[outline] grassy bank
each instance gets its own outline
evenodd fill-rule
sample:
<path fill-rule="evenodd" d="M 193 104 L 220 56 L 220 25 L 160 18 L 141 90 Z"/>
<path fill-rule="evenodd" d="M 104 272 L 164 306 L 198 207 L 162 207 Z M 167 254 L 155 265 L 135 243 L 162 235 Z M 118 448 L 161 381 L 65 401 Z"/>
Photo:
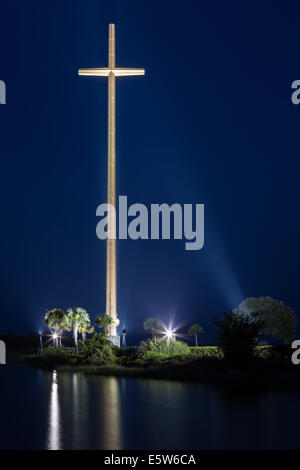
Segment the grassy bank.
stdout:
<path fill-rule="evenodd" d="M 25 360 L 26 365 L 52 370 L 79 372 L 87 374 L 146 379 L 174 380 L 214 384 L 228 389 L 247 392 L 258 390 L 278 389 L 300 391 L 300 370 L 291 364 L 289 348 L 267 347 L 258 347 L 254 359 L 242 367 L 237 367 L 225 362 L 219 350 L 216 346 L 191 347 L 186 354 L 172 356 L 165 354 L 152 353 L 141 356 L 137 349 L 118 350 L 113 348 L 114 361 L 108 364 L 97 364 L 84 361 L 80 354 L 76 355 L 71 351 L 66 352 L 59 350 L 40 356 L 28 356 Z"/>

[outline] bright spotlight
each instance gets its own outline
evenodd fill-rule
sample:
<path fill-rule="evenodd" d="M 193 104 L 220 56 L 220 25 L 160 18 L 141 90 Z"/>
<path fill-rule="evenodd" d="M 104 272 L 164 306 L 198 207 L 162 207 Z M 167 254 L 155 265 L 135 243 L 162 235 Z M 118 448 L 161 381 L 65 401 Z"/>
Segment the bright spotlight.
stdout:
<path fill-rule="evenodd" d="M 166 333 L 166 336 L 168 339 L 172 339 L 173 337 L 173 330 L 167 329 L 165 335 Z"/>
<path fill-rule="evenodd" d="M 57 333 L 53 333 L 52 337 L 55 341 L 58 337 L 58 334 Z"/>

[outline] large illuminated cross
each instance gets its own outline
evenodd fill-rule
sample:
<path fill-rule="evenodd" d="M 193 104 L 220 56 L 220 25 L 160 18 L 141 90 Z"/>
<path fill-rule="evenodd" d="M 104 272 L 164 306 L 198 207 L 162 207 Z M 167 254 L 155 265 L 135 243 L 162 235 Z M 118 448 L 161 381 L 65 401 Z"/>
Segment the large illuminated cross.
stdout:
<path fill-rule="evenodd" d="M 100 68 L 79 69 L 79 75 L 90 76 L 97 76 L 108 77 L 108 175 L 107 198 L 107 202 L 116 208 L 116 127 L 115 123 L 116 119 L 116 114 L 115 110 L 116 102 L 115 77 L 144 75 L 146 71 L 142 68 L 121 68 L 115 66 L 115 24 L 109 24 L 109 40 L 108 67 Z M 106 314 L 110 315 L 117 319 L 116 273 L 116 239 L 107 238 L 106 245 Z M 116 234 L 116 217 L 108 217 L 108 229 L 109 233 Z M 116 325 L 109 330 L 109 336 L 116 336 Z"/>

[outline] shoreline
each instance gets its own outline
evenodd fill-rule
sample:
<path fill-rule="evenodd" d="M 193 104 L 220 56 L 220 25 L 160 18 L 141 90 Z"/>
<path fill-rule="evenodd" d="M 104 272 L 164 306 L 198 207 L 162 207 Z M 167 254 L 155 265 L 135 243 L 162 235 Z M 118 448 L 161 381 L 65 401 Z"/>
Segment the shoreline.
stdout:
<path fill-rule="evenodd" d="M 228 367 L 221 361 L 210 360 L 204 361 L 192 362 L 188 364 L 172 365 L 167 364 L 163 365 L 134 366 L 110 365 L 105 366 L 89 365 L 72 365 L 68 364 L 49 366 L 23 358 L 16 361 L 19 365 L 50 371 L 55 370 L 61 372 L 82 373 L 86 375 L 108 376 L 124 378 L 175 381 L 183 383 L 190 383 L 216 386 L 228 391 L 234 392 L 245 393 L 265 392 L 275 390 L 300 392 L 300 370 L 293 366 L 295 369 L 290 368 L 288 364 L 278 364 L 273 362 L 267 363 L 253 363 L 244 368 L 232 368 Z"/>

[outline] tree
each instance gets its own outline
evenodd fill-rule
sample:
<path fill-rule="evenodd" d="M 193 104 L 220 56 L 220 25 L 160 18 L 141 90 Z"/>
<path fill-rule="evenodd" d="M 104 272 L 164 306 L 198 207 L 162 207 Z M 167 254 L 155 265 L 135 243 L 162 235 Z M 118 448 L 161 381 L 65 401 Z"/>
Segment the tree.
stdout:
<path fill-rule="evenodd" d="M 293 310 L 289 307 L 284 305 L 283 301 L 278 301 L 269 296 L 256 298 L 252 297 L 246 298 L 238 307 L 235 311 L 249 316 L 254 320 L 259 319 L 262 325 L 260 333 L 261 335 L 268 334 L 277 339 L 283 339 L 286 343 L 290 343 L 293 341 L 295 332 L 297 327 L 297 318 Z"/>
<path fill-rule="evenodd" d="M 152 336 L 153 337 L 157 331 L 162 330 L 163 326 L 162 322 L 158 319 L 154 317 L 149 317 L 151 318 L 147 318 L 144 322 L 144 330 L 151 330 Z"/>
<path fill-rule="evenodd" d="M 223 318 L 221 320 L 214 316 L 213 319 L 213 324 L 218 327 L 218 332 L 219 346 L 224 355 L 224 358 L 234 364 L 243 365 L 247 363 L 254 355 L 255 348 L 261 327 L 261 323 L 259 320 L 255 320 L 249 317 L 249 315 L 244 315 L 233 311 L 229 313 L 222 312 Z"/>
<path fill-rule="evenodd" d="M 59 342 L 61 347 L 61 338 L 64 327 L 65 312 L 62 309 L 56 308 L 47 311 L 45 315 L 44 320 L 45 324 L 49 327 L 50 330 L 54 330 L 55 334 L 59 337 Z M 56 337 L 55 340 L 55 345 L 58 346 L 58 340 Z"/>
<path fill-rule="evenodd" d="M 73 330 L 73 334 L 75 346 L 76 353 L 78 353 L 78 336 L 79 330 L 80 328 L 84 328 L 84 325 L 90 324 L 90 320 L 88 312 L 83 308 L 79 307 L 74 307 L 76 308 L 69 308 L 66 315 L 65 320 L 65 328 L 69 330 Z"/>
<path fill-rule="evenodd" d="M 107 314 L 104 314 L 101 316 L 96 317 L 95 322 L 96 325 L 104 330 L 104 334 L 107 336 L 111 336 L 111 328 L 114 326 L 118 326 L 120 322 L 117 318 L 111 315 Z"/>
<path fill-rule="evenodd" d="M 203 328 L 198 324 L 193 324 L 188 330 L 188 334 L 195 337 L 195 345 L 198 346 L 198 334 L 200 334 L 204 332 Z"/>
<path fill-rule="evenodd" d="M 92 334 L 95 330 L 94 326 L 92 325 L 91 325 L 90 321 L 83 321 L 80 325 L 78 329 L 78 332 L 82 335 L 82 339 L 83 343 L 85 343 L 87 334 Z"/>

